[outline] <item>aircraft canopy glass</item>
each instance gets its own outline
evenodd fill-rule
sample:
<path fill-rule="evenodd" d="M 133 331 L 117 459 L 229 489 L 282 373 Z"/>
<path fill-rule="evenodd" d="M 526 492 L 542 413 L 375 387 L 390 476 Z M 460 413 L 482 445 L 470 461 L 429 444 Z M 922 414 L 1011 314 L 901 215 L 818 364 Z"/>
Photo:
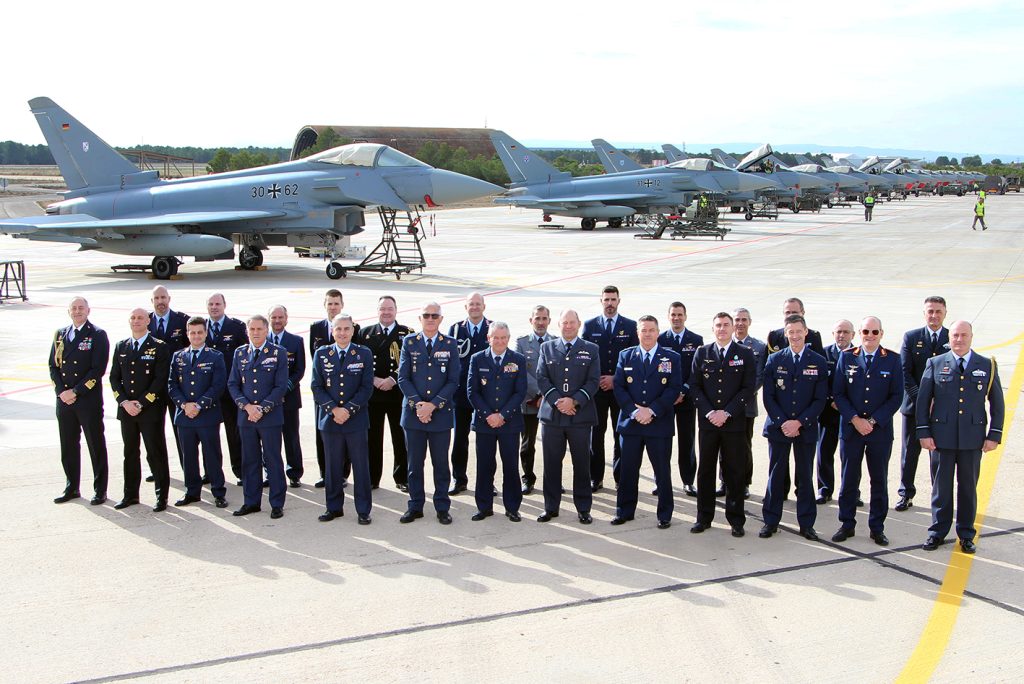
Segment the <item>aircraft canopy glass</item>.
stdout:
<path fill-rule="evenodd" d="M 424 167 L 428 165 L 385 145 L 373 143 L 355 143 L 331 149 L 310 157 L 309 161 L 342 165 L 369 167 Z"/>
<path fill-rule="evenodd" d="M 702 172 L 713 171 L 732 170 L 725 166 L 706 158 L 691 158 L 669 164 L 668 167 Z"/>

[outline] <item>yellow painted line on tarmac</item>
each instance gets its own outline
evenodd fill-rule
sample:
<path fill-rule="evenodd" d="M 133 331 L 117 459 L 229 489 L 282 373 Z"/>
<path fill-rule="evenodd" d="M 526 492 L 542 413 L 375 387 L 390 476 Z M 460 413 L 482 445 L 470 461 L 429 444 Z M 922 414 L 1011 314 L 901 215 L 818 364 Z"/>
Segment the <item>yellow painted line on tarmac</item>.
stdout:
<path fill-rule="evenodd" d="M 926 682 L 930 680 L 947 647 L 955 625 L 972 566 L 974 556 L 962 553 L 957 545 L 952 553 L 932 611 L 913 652 L 896 681 L 902 683 Z M 1021 348 L 1006 399 L 1003 440 L 997 448 L 983 456 L 978 485 L 978 509 L 975 526 L 981 530 L 994 485 L 998 468 L 1024 383 L 1024 347 Z M 1006 346 L 1023 337 L 1024 333 L 1012 340 L 997 346 Z"/>

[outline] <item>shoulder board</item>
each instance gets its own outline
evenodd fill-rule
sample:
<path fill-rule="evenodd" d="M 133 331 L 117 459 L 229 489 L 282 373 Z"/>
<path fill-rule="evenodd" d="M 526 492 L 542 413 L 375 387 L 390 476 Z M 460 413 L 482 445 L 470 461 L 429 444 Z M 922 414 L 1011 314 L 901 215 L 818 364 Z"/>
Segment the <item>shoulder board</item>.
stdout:
<path fill-rule="evenodd" d="M 858 346 L 854 347 L 849 351 L 855 356 L 859 356 L 861 352 L 861 347 Z"/>

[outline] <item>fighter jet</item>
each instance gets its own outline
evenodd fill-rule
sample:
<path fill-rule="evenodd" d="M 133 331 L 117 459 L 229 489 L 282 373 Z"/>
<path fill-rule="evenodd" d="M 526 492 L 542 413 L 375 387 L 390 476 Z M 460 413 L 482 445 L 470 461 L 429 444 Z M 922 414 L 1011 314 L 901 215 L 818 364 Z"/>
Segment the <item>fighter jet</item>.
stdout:
<path fill-rule="evenodd" d="M 832 184 L 832 189 L 841 193 L 866 193 L 868 189 L 868 185 L 864 180 L 847 175 L 835 173 L 831 169 L 827 169 L 819 164 L 813 163 L 805 163 L 796 166 L 788 167 L 792 171 L 816 175 Z"/>
<path fill-rule="evenodd" d="M 832 184 L 828 181 L 811 174 L 807 174 L 789 170 L 776 158 L 770 145 L 766 144 L 749 153 L 737 166 L 737 170 L 764 176 L 779 183 L 782 188 L 773 193 L 779 204 L 790 206 L 795 214 L 799 211 L 799 205 L 795 200 L 804 192 L 827 194 L 831 192 Z"/>
<path fill-rule="evenodd" d="M 386 145 L 363 143 L 340 146 L 303 159 L 251 169 L 183 179 L 159 180 L 157 172 L 140 170 L 49 98 L 39 97 L 28 102 L 67 185 L 64 199 L 48 207 L 45 216 L 0 221 L 0 233 L 28 239 L 79 244 L 81 250 L 98 250 L 119 254 L 153 256 L 152 269 L 156 279 L 168 279 L 177 272 L 181 256 L 193 256 L 198 261 L 233 258 L 236 243 L 241 267 L 250 271 L 263 263 L 263 251 L 272 245 L 319 247 L 333 252 L 337 239 L 363 231 L 363 209 L 374 205 L 407 211 L 414 204 L 429 207 L 501 193 L 502 188 L 474 178 L 433 168 Z"/>
<path fill-rule="evenodd" d="M 721 194 L 777 186 L 773 181 L 724 168 L 707 159 L 691 159 L 663 166 L 604 175 L 573 178 L 569 173 L 557 170 L 533 152 L 501 131 L 491 131 L 492 142 L 512 181 L 505 195 L 495 199 L 495 203 L 543 210 L 545 221 L 550 221 L 552 215 L 580 217 L 583 230 L 593 230 L 598 219 L 606 219 L 611 227 L 620 226 L 623 218 L 639 213 L 650 214 L 673 213 L 690 202 L 694 193 L 707 192 Z"/>
<path fill-rule="evenodd" d="M 670 144 L 663 144 L 662 149 L 666 156 L 669 163 L 686 160 L 689 156 L 684 152 L 680 150 L 675 146 Z"/>

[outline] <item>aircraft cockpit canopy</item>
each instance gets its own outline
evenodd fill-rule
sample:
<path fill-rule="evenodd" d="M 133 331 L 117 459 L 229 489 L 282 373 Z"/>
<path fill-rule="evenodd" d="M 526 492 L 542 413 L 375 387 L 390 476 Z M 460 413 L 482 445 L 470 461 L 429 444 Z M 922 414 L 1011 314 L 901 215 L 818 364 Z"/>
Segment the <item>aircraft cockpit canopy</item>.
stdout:
<path fill-rule="evenodd" d="M 698 171 L 700 172 L 730 170 L 727 166 L 706 158 L 691 158 L 671 163 L 667 165 L 670 168 L 684 169 L 692 171 Z"/>
<path fill-rule="evenodd" d="M 427 167 L 428 165 L 414 158 L 386 145 L 373 143 L 354 143 L 330 149 L 307 158 L 310 161 L 350 166 L 358 166 L 374 168 L 379 167 Z"/>

